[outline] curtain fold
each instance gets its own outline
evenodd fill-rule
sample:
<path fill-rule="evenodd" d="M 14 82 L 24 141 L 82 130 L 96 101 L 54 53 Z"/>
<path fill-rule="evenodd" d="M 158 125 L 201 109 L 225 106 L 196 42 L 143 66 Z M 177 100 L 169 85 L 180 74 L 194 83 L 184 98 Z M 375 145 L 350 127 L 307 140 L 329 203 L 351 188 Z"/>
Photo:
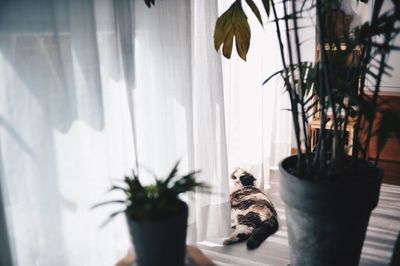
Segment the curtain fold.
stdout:
<path fill-rule="evenodd" d="M 2 1 L 0 11 L 0 74 L 0 105 L 1 185 L 14 265 L 113 265 L 126 251 L 129 241 L 123 216 L 102 230 L 98 227 L 112 210 L 108 209 L 89 211 L 90 206 L 102 199 L 104 193 L 111 184 L 110 178 L 119 178 L 133 168 L 133 145 L 123 77 L 120 66 L 115 30 L 113 6 L 111 1 Z"/>
<path fill-rule="evenodd" d="M 229 228 L 228 182 L 223 89 L 220 57 L 213 49 L 212 40 L 214 24 L 217 18 L 217 4 L 214 0 L 200 1 L 172 0 L 174 1 L 160 1 L 150 10 L 140 2 L 135 2 L 135 63 L 136 75 L 134 94 L 135 124 L 137 140 L 139 161 L 160 174 L 166 174 L 175 161 L 181 159 L 181 171 L 201 170 L 199 178 L 211 186 L 213 193 L 209 195 L 200 194 L 190 195 L 189 242 L 204 241 L 213 241 L 222 242 L 222 238 L 227 236 Z"/>
<path fill-rule="evenodd" d="M 3 199 L 1 184 L 1 181 L 0 184 L 0 251 L 1 249 L 0 256 L 0 265 L 12 265 L 12 253 L 11 244 L 8 235 L 8 227 L 3 206 L 4 206 Z M 4 174 L 0 172 L 0 179 Z M 2 161 L 0 156 L 0 166 Z M 1 167 L 0 167 L 0 171 L 3 168 Z M 1 148 L 1 144 L 0 142 L 0 146 Z"/>
<path fill-rule="evenodd" d="M 263 86 L 262 84 L 267 77 L 283 68 L 281 63 L 275 25 L 266 18 L 262 27 L 248 5 L 243 5 L 244 11 L 248 16 L 248 20 L 251 30 L 251 43 L 246 62 L 241 59 L 237 54 L 234 46 L 231 59 L 223 59 L 223 77 L 225 97 L 226 122 L 227 130 L 228 162 L 229 172 L 231 172 L 237 167 L 241 167 L 254 174 L 258 178 L 255 183 L 262 189 L 269 188 L 269 176 L 271 167 L 276 167 L 281 159 L 290 154 L 291 136 L 290 112 L 285 111 L 289 106 L 289 98 L 285 95 L 282 82 L 278 79 L 274 79 Z M 233 1 L 227 1 L 219 0 L 218 4 L 221 12 L 225 11 Z M 268 18 L 260 0 L 254 1 L 262 12 L 263 17 Z M 278 6 L 278 13 L 283 10 Z"/>
<path fill-rule="evenodd" d="M 164 176 L 176 160 L 181 159 L 181 172 L 202 168 L 201 178 L 215 188 L 215 194 L 190 196 L 191 213 L 189 241 L 193 243 L 212 236 L 222 240 L 229 228 L 229 214 L 227 200 L 226 152 L 220 59 L 207 43 L 211 41 L 216 12 L 212 1 L 201 3 L 182 1 L 164 1 L 149 10 L 142 1 L 3 1 L 0 13 L 0 69 L 3 77 L 0 81 L 0 135 L 2 166 L 1 185 L 14 265 L 111 265 L 126 252 L 129 242 L 123 217 L 118 218 L 101 230 L 99 226 L 113 208 L 89 211 L 89 207 L 104 197 L 103 193 L 111 183 L 111 178 L 119 178 L 135 167 L 135 147 L 139 162 Z M 205 28 L 198 20 L 194 29 L 194 18 L 203 19 L 207 16 L 208 21 Z M 205 73 L 199 78 L 194 78 L 193 71 Z M 152 180 L 142 171 L 144 183 Z M 202 55 L 194 53 L 194 49 L 202 49 Z M 136 147 L 132 132 L 135 128 Z M 131 126 L 131 115 L 135 126 Z M 209 56 L 204 62 L 202 56 Z"/>
<path fill-rule="evenodd" d="M 204 181 L 211 185 L 214 195 L 195 194 L 196 212 L 196 241 L 201 242 L 212 242 L 220 244 L 223 238 L 229 235 L 230 227 L 229 185 L 228 170 L 224 99 L 221 58 L 215 51 L 213 45 L 213 34 L 215 23 L 218 17 L 218 11 L 217 2 L 212 0 L 198 1 L 192 0 L 192 21 L 192 61 L 193 117 L 195 161 L 195 166 L 201 170 Z"/>

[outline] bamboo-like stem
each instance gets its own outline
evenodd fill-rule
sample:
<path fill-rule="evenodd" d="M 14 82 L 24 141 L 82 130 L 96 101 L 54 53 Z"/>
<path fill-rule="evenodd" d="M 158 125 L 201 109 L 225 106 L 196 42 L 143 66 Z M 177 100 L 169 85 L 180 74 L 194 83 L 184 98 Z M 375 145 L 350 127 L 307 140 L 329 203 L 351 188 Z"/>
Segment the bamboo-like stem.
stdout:
<path fill-rule="evenodd" d="M 298 165 L 297 167 L 300 177 L 302 173 L 303 159 L 301 155 L 301 147 L 300 134 L 300 130 L 298 126 L 298 113 L 296 101 L 293 94 L 293 89 L 288 79 L 288 73 L 286 61 L 280 27 L 278 18 L 274 1 L 271 0 L 271 4 L 274 16 L 274 20 L 276 28 L 277 35 L 280 48 L 280 55 L 284 70 L 284 79 L 290 98 L 291 105 L 292 111 L 291 110 L 292 115 L 295 132 L 297 149 L 297 153 Z"/>
<path fill-rule="evenodd" d="M 326 116 L 325 96 L 325 92 L 323 88 L 322 83 L 323 78 L 321 68 L 321 64 L 318 64 L 317 72 L 318 76 L 317 81 L 317 85 L 319 92 L 319 98 L 318 98 L 320 106 L 320 130 L 318 135 L 318 139 L 317 150 L 314 157 L 313 167 L 318 169 L 318 172 L 321 173 L 325 167 L 326 160 L 325 156 L 326 130 L 325 126 L 327 121 Z M 317 23 L 317 35 L 319 35 L 321 30 L 318 26 L 318 21 Z M 320 45 L 320 51 L 322 46 Z"/>
<path fill-rule="evenodd" d="M 299 35 L 298 28 L 297 17 L 296 0 L 292 0 L 292 11 L 294 15 L 293 18 L 294 25 L 295 41 L 297 59 L 298 65 L 300 85 L 300 95 L 301 107 L 302 119 L 303 131 L 305 147 L 305 154 L 306 166 L 308 174 L 312 175 L 310 158 L 311 154 L 311 150 L 309 138 L 307 131 L 308 127 L 308 122 L 307 115 L 305 111 L 305 104 L 304 99 L 305 95 L 305 90 L 302 79 L 303 75 L 301 55 Z"/>
<path fill-rule="evenodd" d="M 362 66 L 363 68 L 361 72 L 363 74 L 361 84 L 361 89 L 360 97 L 364 96 L 364 91 L 365 83 L 367 75 L 367 68 L 370 62 L 372 54 L 372 49 L 373 43 L 371 37 L 372 36 L 369 36 L 366 41 L 366 50 L 365 59 Z M 381 8 L 382 8 L 383 0 L 376 0 L 374 3 L 373 8 L 373 12 L 371 21 L 371 25 L 375 25 L 379 15 Z M 367 129 L 366 141 L 365 142 L 366 146 L 364 148 L 362 152 L 361 159 L 366 160 L 368 156 L 368 144 L 370 137 L 368 137 L 368 135 L 369 129 Z M 357 126 L 359 123 L 362 130 L 365 127 L 361 127 L 361 123 L 363 123 L 364 125 L 365 119 L 363 121 L 362 112 L 359 112 L 357 120 Z M 369 120 L 370 125 L 372 120 Z M 358 133 L 362 135 L 362 132 Z M 374 93 L 374 95 L 376 91 L 375 89 Z M 363 136 L 359 136 L 360 138 Z M 369 125 L 366 126 L 369 127 Z"/>
<path fill-rule="evenodd" d="M 350 117 L 351 104 L 351 100 L 349 94 L 348 96 L 349 98 L 347 104 L 344 109 L 345 113 L 343 125 L 341 135 L 342 143 L 345 143 L 346 139 L 346 135 L 349 117 Z M 345 81 L 349 79 L 349 76 L 354 75 L 357 77 L 357 84 L 359 81 L 359 75 L 358 71 L 360 66 L 360 62 L 361 60 L 360 59 L 357 63 L 357 72 L 355 73 L 348 73 L 350 72 L 348 69 L 346 77 Z M 350 46 L 352 47 L 347 47 L 348 51 L 351 53 L 356 46 Z M 341 113 L 342 109 L 341 108 L 339 112 Z M 346 156 L 348 153 L 348 151 L 346 151 Z M 346 103 L 342 103 L 345 105 L 346 105 Z M 353 58 L 352 57 L 353 60 L 352 61 L 355 59 Z M 350 148 L 348 147 L 347 147 L 348 149 Z M 350 79 L 351 81 L 351 76 Z"/>
<path fill-rule="evenodd" d="M 333 98 L 330 83 L 329 66 L 329 62 L 326 53 L 324 45 L 325 42 L 323 30 L 324 28 L 324 24 L 322 12 L 322 6 L 321 0 L 317 0 L 317 23 L 319 27 L 320 31 L 318 37 L 320 42 L 321 48 L 321 60 L 320 64 L 322 73 L 322 78 L 324 85 L 326 92 L 327 90 L 328 104 L 332 108 L 332 112 L 333 136 L 333 143 L 332 141 L 333 149 L 331 163 L 332 170 L 336 172 L 341 172 L 342 168 L 342 163 L 343 153 L 341 147 L 343 147 L 339 138 L 339 133 L 338 129 L 337 116 L 335 102 Z M 321 127 L 322 130 L 322 124 Z"/>
<path fill-rule="evenodd" d="M 371 48 L 370 40 L 369 40 L 367 45 L 365 45 L 365 46 L 361 52 L 360 59 L 359 67 L 360 77 L 360 83 L 359 90 L 358 94 L 360 98 L 364 97 L 364 89 L 366 78 L 366 71 L 367 63 L 369 60 Z M 358 109 L 357 116 L 356 121 L 354 129 L 356 135 L 355 140 L 353 144 L 353 151 L 352 156 L 355 157 L 359 157 L 361 143 L 359 141 L 362 136 L 359 134 L 363 134 L 362 133 L 360 129 L 362 129 L 361 125 L 362 121 L 362 112 Z M 360 109 L 360 106 L 357 108 Z"/>
<path fill-rule="evenodd" d="M 364 97 L 365 93 L 364 90 L 366 79 L 366 77 L 367 67 L 371 58 L 372 43 L 371 38 L 370 36 L 366 41 L 364 45 L 365 46 L 363 50 L 362 51 L 360 62 L 361 66 L 360 75 L 361 73 L 360 90 L 358 93 L 360 98 Z M 365 121 L 361 120 L 363 119 L 362 112 L 358 110 L 355 127 L 355 131 L 357 135 L 356 140 L 353 145 L 354 145 L 353 150 L 353 156 L 359 156 L 361 143 L 358 140 L 362 138 L 362 134 L 363 132 L 359 129 L 363 129 L 362 124 Z M 365 152 L 360 156 L 365 159 Z"/>
<path fill-rule="evenodd" d="M 297 104 L 296 85 L 294 73 L 294 65 L 293 61 L 292 48 L 290 34 L 289 29 L 287 8 L 286 4 L 288 0 L 283 0 L 284 12 L 284 20 L 286 29 L 285 30 L 287 42 L 287 45 L 288 49 L 287 49 L 289 57 L 289 64 L 290 76 L 292 83 L 293 96 L 295 97 L 296 104 Z"/>
<path fill-rule="evenodd" d="M 289 66 L 290 76 L 292 87 L 291 85 L 292 91 L 292 96 L 296 106 L 296 112 L 298 112 L 297 106 L 299 101 L 298 96 L 296 91 L 296 87 L 295 74 L 294 67 L 293 52 L 290 34 L 289 20 L 288 16 L 287 7 L 287 1 L 289 0 L 283 0 L 284 15 L 285 29 L 286 39 L 287 43 L 287 47 L 289 62 Z M 295 126 L 299 132 L 299 136 L 301 136 L 300 126 L 298 116 L 297 114 L 297 121 L 295 122 Z M 300 64 L 298 67 L 301 68 Z"/>

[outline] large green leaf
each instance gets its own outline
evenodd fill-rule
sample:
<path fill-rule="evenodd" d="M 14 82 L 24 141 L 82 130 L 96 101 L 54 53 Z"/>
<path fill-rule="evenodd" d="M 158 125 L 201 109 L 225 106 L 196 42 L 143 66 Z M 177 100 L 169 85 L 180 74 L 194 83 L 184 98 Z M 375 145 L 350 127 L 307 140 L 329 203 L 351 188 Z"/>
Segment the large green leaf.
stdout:
<path fill-rule="evenodd" d="M 247 19 L 242 7 L 240 0 L 234 2 L 227 11 L 220 16 L 217 20 L 214 35 L 214 41 L 215 49 L 218 51 L 223 44 L 223 47 L 222 51 L 224 56 L 229 59 L 231 57 L 234 38 L 237 52 L 242 59 L 246 61 L 247 53 L 249 49 L 251 36 L 250 29 Z"/>

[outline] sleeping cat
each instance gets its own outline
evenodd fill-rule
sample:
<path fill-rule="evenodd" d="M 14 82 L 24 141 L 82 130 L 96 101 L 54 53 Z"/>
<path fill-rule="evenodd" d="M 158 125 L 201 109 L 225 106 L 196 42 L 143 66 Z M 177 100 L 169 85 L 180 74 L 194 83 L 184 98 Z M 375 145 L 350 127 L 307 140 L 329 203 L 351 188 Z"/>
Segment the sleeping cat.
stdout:
<path fill-rule="evenodd" d="M 247 249 L 255 249 L 268 237 L 273 234 L 278 230 L 278 221 L 276 212 L 273 205 L 264 193 L 254 186 L 255 177 L 249 173 L 238 167 L 232 174 L 230 178 L 234 180 L 234 187 L 230 195 L 232 217 L 234 220 L 234 225 L 231 227 L 235 229 L 231 236 L 224 241 L 224 245 L 230 244 L 247 240 Z"/>

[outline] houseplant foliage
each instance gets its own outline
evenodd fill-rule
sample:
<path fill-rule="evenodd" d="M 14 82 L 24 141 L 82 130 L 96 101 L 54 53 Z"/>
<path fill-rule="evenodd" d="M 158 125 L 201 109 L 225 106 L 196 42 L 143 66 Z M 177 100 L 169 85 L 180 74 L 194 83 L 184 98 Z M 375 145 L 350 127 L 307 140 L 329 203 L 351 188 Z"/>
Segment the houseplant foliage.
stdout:
<path fill-rule="evenodd" d="M 188 208 L 186 203 L 179 199 L 179 195 L 200 188 L 206 189 L 208 187 L 203 183 L 197 182 L 195 178 L 197 171 L 194 171 L 182 176 L 177 176 L 179 163 L 178 161 L 164 180 L 154 175 L 155 182 L 150 185 L 142 185 L 137 174 L 134 171 L 132 177 L 126 176 L 121 184 L 115 184 L 109 191 L 119 191 L 123 193 L 124 197 L 120 199 L 103 202 L 94 205 L 93 208 L 110 204 L 117 204 L 122 206 L 122 209 L 112 213 L 103 225 L 119 214 L 125 213 L 137 257 L 138 264 L 141 266 L 160 265 L 175 265 L 179 266 L 184 265 L 186 232 L 187 226 Z"/>
<path fill-rule="evenodd" d="M 277 16 L 278 4 L 273 0 L 262 1 L 265 12 L 269 17 L 271 12 L 276 27 L 283 69 L 275 74 L 281 77 L 289 94 L 297 148 L 297 165 L 296 174 L 303 178 L 318 180 L 325 177 L 341 175 L 349 170 L 349 166 L 368 159 L 368 149 L 373 135 L 379 137 L 375 165 L 379 162 L 379 153 L 383 148 L 388 138 L 393 135 L 400 137 L 398 124 L 400 117 L 398 110 L 379 109 L 384 104 L 379 97 L 381 81 L 383 76 L 392 74 L 392 68 L 385 63 L 391 51 L 400 49 L 391 44 L 400 31 L 400 1 L 392 0 L 394 8 L 382 13 L 383 0 L 375 1 L 372 7 L 373 12 L 371 20 L 349 31 L 345 31 L 337 36 L 327 36 L 326 28 L 330 26 L 326 15 L 332 10 L 340 8 L 342 0 L 305 0 L 293 1 L 285 0 L 278 2 L 283 8 L 283 16 Z M 250 46 L 251 30 L 242 5 L 247 4 L 262 25 L 261 12 L 253 0 L 236 0 L 229 9 L 218 18 L 214 35 L 215 47 L 218 51 L 222 46 L 223 56 L 230 58 L 234 43 L 238 54 L 244 61 Z M 297 23 L 306 11 L 314 10 L 316 17 L 317 42 L 326 43 L 328 38 L 331 46 L 336 47 L 339 51 L 332 56 L 328 51 L 322 48 L 318 63 L 306 62 L 302 60 L 300 36 L 302 29 Z M 316 147 L 310 147 L 310 136 L 307 130 L 310 116 L 313 115 L 312 111 L 320 113 L 321 128 Z M 361 49 L 361 55 L 349 70 L 338 77 L 338 65 L 351 57 L 354 49 Z M 351 117 L 357 126 L 357 134 L 353 147 L 346 146 L 346 128 L 349 121 Z M 354 93 L 354 76 L 360 79 L 359 93 Z M 373 123 L 377 116 L 383 117 L 376 128 Z M 359 159 L 349 161 L 348 151 L 351 148 L 353 157 Z M 312 101 L 310 96 L 318 96 L 318 101 Z M 327 123 L 331 127 L 326 129 Z M 350 170 L 358 168 L 350 167 Z"/>
<path fill-rule="evenodd" d="M 280 165 L 281 175 L 280 182 L 281 196 L 286 206 L 291 261 L 295 265 L 358 265 L 361 250 L 371 210 L 376 207 L 379 196 L 382 173 L 377 166 L 380 158 L 380 153 L 389 137 L 396 136 L 400 139 L 400 110 L 381 108 L 385 103 L 380 97 L 380 88 L 383 76 L 392 74 L 392 69 L 386 62 L 391 51 L 400 49 L 393 45 L 393 40 L 400 34 L 400 0 L 387 0 L 393 4 L 393 9 L 383 10 L 383 0 L 377 0 L 371 3 L 372 17 L 363 24 L 350 30 L 346 27 L 331 30 L 338 25 L 332 13 L 341 8 L 342 0 L 263 0 L 258 7 L 255 0 L 237 0 L 217 19 L 214 36 L 215 50 L 221 49 L 225 58 L 230 58 L 234 45 L 239 56 L 244 60 L 250 47 L 251 31 L 243 5 L 247 5 L 259 22 L 263 24 L 263 15 L 272 16 L 271 23 L 275 24 L 283 69 L 273 74 L 265 82 L 276 76 L 282 78 L 290 99 L 290 109 L 292 116 L 297 149 L 297 154 L 283 160 Z M 300 37 L 303 29 L 298 23 L 303 17 L 306 10 L 315 14 L 316 41 L 320 46 L 317 62 L 305 62 L 302 58 Z M 309 122 L 316 114 L 320 124 L 317 146 L 311 147 Z M 349 122 L 354 124 L 354 142 L 352 146 L 347 145 Z M 377 152 L 372 163 L 369 159 L 372 138 L 376 138 Z M 354 57 L 354 51 L 359 51 L 358 57 Z M 278 8 L 284 13 L 278 16 Z"/>

